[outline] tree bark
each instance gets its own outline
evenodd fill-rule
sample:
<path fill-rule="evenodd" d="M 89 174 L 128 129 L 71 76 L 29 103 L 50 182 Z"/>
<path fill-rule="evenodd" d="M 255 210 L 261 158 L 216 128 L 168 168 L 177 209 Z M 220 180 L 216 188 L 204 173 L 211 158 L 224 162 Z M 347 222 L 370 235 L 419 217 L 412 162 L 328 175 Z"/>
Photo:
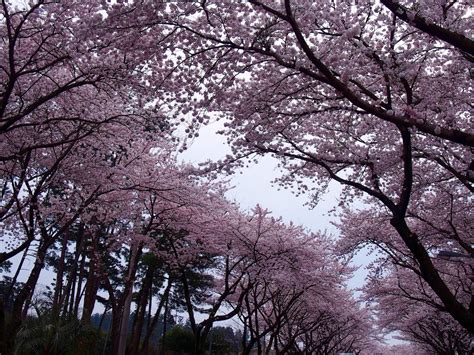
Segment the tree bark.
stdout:
<path fill-rule="evenodd" d="M 62 297 L 63 289 L 63 279 L 65 263 L 65 259 L 67 250 L 67 246 L 69 237 L 69 233 L 65 233 L 62 240 L 61 247 L 61 253 L 59 259 L 59 263 L 57 268 L 55 289 L 54 290 L 52 309 L 53 317 L 55 320 L 59 315 L 61 306 L 60 302 Z"/>
<path fill-rule="evenodd" d="M 395 228 L 419 264 L 419 269 L 424 280 L 429 284 L 432 289 L 440 299 L 446 308 L 446 311 L 451 314 L 453 318 L 457 320 L 464 328 L 474 334 L 474 314 L 472 313 L 458 301 L 446 284 L 441 278 L 432 262 L 428 253 L 419 240 L 418 236 L 411 231 L 403 218 L 394 217 L 391 221 L 392 226 Z"/>
<path fill-rule="evenodd" d="M 73 312 L 73 316 L 77 317 L 80 303 L 82 296 L 82 286 L 84 275 L 84 271 L 86 255 L 83 253 L 80 264 L 79 268 L 79 272 L 77 276 L 78 280 L 77 285 L 77 290 L 75 302 Z M 74 266 L 74 275 L 76 274 L 76 270 Z M 72 272 L 70 277 L 74 276 L 73 275 Z"/>
<path fill-rule="evenodd" d="M 145 336 L 143 341 L 142 348 L 141 348 L 143 353 L 147 352 L 150 338 L 158 322 L 161 311 L 169 295 L 172 285 L 172 281 L 168 279 L 168 283 L 166 289 L 165 289 L 162 297 L 161 298 L 157 309 Z"/>
<path fill-rule="evenodd" d="M 93 248 L 90 253 L 89 268 L 87 277 L 85 293 L 84 298 L 83 311 L 81 319 L 81 323 L 85 325 L 90 325 L 91 317 L 94 308 L 96 296 L 98 288 L 98 281 L 96 273 L 97 266 L 96 263 L 97 262 L 96 257 L 94 254 L 94 250 L 97 250 L 98 246 L 98 242 L 97 238 L 93 238 L 91 247 Z"/>
<path fill-rule="evenodd" d="M 6 330 L 6 341 L 5 354 L 11 354 L 14 350 L 14 339 L 22 323 L 27 307 L 24 308 L 25 305 L 32 296 L 38 280 L 44 265 L 45 255 L 46 257 L 47 244 L 42 244 L 38 249 L 34 266 L 24 286 L 14 301 L 10 320 Z"/>
<path fill-rule="evenodd" d="M 169 297 L 166 297 L 164 308 L 163 327 L 162 335 L 162 339 L 161 350 L 160 355 L 165 355 L 166 343 L 167 323 L 168 307 L 169 301 Z"/>
<path fill-rule="evenodd" d="M 124 293 L 120 301 L 121 305 L 122 306 L 117 309 L 121 310 L 120 315 L 121 313 L 120 327 L 119 338 L 116 342 L 114 338 L 113 340 L 117 345 L 116 353 L 114 350 L 114 354 L 121 355 L 125 355 L 126 346 L 128 329 L 128 323 L 130 315 L 130 308 L 132 299 L 133 289 L 138 262 L 141 254 L 141 243 L 134 243 L 131 248 L 131 253 L 127 278 L 125 285 Z"/>
<path fill-rule="evenodd" d="M 154 271 L 155 271 L 153 267 L 149 267 L 143 280 L 143 285 L 141 290 L 140 290 L 138 303 L 137 304 L 137 309 L 133 328 L 129 353 L 133 355 L 138 354 L 139 345 L 142 332 L 148 299 L 149 292 L 152 286 Z"/>

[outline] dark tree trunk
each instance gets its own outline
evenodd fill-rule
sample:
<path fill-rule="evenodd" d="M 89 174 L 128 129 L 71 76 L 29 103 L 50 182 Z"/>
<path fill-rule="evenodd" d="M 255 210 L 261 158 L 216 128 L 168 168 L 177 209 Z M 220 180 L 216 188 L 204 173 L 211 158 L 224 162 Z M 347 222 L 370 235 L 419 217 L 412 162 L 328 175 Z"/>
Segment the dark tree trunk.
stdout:
<path fill-rule="evenodd" d="M 165 301 L 164 310 L 163 325 L 161 350 L 160 354 L 163 355 L 165 354 L 166 345 L 166 341 L 167 323 L 168 307 L 169 301 L 169 297 L 167 297 Z"/>
<path fill-rule="evenodd" d="M 141 254 L 142 243 L 134 243 L 131 248 L 131 253 L 129 263 L 128 273 L 123 294 L 119 301 L 119 307 L 121 318 L 120 322 L 121 326 L 117 341 L 113 340 L 113 344 L 117 344 L 117 348 L 113 348 L 113 353 L 119 355 L 125 355 L 128 330 L 128 323 L 130 315 L 130 308 L 132 299 L 133 287 L 135 280 L 138 264 Z"/>
<path fill-rule="evenodd" d="M 392 226 L 395 228 L 419 264 L 420 271 L 423 278 L 430 286 L 443 303 L 447 310 L 462 326 L 473 334 L 474 334 L 474 314 L 468 311 L 456 298 L 439 274 L 435 266 L 434 266 L 428 253 L 419 240 L 418 236 L 411 231 L 403 218 L 394 217 L 391 221 Z"/>
<path fill-rule="evenodd" d="M 68 293 L 68 297 L 69 301 L 65 304 L 65 309 L 67 309 L 67 312 L 65 312 L 65 316 L 69 318 L 71 317 L 73 312 L 75 302 L 76 286 L 77 282 L 76 284 L 77 279 L 75 273 L 71 278 L 71 283 L 72 285 Z"/>
<path fill-rule="evenodd" d="M 151 267 L 149 267 L 145 276 L 143 280 L 143 285 L 141 290 L 140 290 L 138 303 L 137 304 L 137 309 L 133 328 L 129 353 L 133 355 L 138 354 L 139 345 L 142 332 L 147 305 L 149 292 L 152 287 L 154 271 L 156 271 Z"/>
<path fill-rule="evenodd" d="M 106 307 L 105 306 L 103 314 L 101 316 L 98 326 L 98 333 L 100 334 L 101 332 L 103 323 L 105 319 L 105 317 L 107 314 L 108 308 Z"/>
<path fill-rule="evenodd" d="M 5 306 L 3 297 L 0 297 L 0 354 L 6 354 L 7 346 L 6 342 L 5 321 Z"/>
<path fill-rule="evenodd" d="M 85 293 L 84 298 L 83 311 L 81 321 L 82 324 L 86 325 L 90 325 L 91 317 L 94 307 L 99 284 L 96 272 L 97 265 L 96 264 L 96 257 L 94 254 L 94 250 L 97 250 L 98 246 L 98 242 L 97 238 L 93 238 L 92 243 L 92 250 L 90 254 L 89 269 L 87 277 Z"/>
<path fill-rule="evenodd" d="M 68 239 L 69 233 L 65 233 L 62 240 L 61 247 L 61 253 L 59 258 L 59 262 L 57 268 L 56 278 L 56 282 L 54 291 L 52 307 L 53 318 L 57 318 L 59 315 L 61 307 L 61 301 L 63 290 L 63 279 L 65 264 L 65 260 L 67 249 Z"/>
<path fill-rule="evenodd" d="M 154 287 L 150 288 L 148 296 L 149 297 L 148 304 L 147 321 L 146 329 L 148 329 L 150 327 L 152 314 L 153 298 L 153 288 Z"/>
<path fill-rule="evenodd" d="M 78 278 L 77 285 L 77 290 L 75 302 L 73 312 L 73 316 L 77 318 L 80 303 L 82 296 L 82 284 L 84 276 L 85 261 L 86 257 L 85 253 L 83 253 L 82 256 L 77 277 Z M 76 274 L 76 270 L 74 269 L 75 270 L 75 274 L 74 275 Z"/>
<path fill-rule="evenodd" d="M 152 334 L 158 322 L 161 311 L 164 305 L 167 301 L 172 286 L 172 282 L 173 281 L 169 280 L 166 288 L 160 300 L 159 304 L 152 321 L 151 322 L 147 330 L 147 332 L 144 338 L 142 346 L 142 352 L 146 352 L 148 349 L 149 341 Z"/>
<path fill-rule="evenodd" d="M 111 354 L 112 354 L 116 355 L 119 345 L 121 329 L 121 323 L 122 315 L 120 311 L 116 308 L 112 308 L 112 320 L 110 332 L 111 338 Z"/>
<path fill-rule="evenodd" d="M 76 245 L 75 256 L 69 272 L 69 277 L 64 290 L 61 295 L 59 305 L 63 307 L 63 316 L 65 317 L 69 316 L 69 317 L 73 316 L 77 317 L 77 313 L 72 307 L 73 304 L 77 304 L 80 300 L 74 298 L 73 296 L 76 285 L 78 264 L 80 256 L 82 255 L 81 270 L 83 270 L 84 266 L 85 257 L 85 253 L 83 253 L 84 241 L 84 228 L 82 224 L 81 225 L 79 231 L 78 241 L 76 241 Z"/>
<path fill-rule="evenodd" d="M 22 323 L 23 318 L 26 314 L 28 307 L 24 306 L 30 300 L 32 296 L 41 272 L 44 266 L 44 262 L 47 248 L 43 243 L 38 249 L 34 266 L 24 286 L 15 299 L 9 323 L 6 330 L 6 349 L 5 353 L 8 354 L 13 353 L 14 347 L 14 339 Z"/>

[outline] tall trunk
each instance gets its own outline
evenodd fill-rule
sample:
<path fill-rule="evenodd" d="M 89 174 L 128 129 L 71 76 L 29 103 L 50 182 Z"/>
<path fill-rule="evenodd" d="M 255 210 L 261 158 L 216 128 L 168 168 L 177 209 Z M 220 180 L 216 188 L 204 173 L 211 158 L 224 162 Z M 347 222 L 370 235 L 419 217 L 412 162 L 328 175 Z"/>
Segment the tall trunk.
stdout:
<path fill-rule="evenodd" d="M 158 306 L 152 321 L 151 322 L 147 330 L 147 332 L 144 338 L 142 346 L 142 352 L 146 352 L 148 348 L 150 338 L 158 322 L 161 311 L 163 307 L 163 306 L 167 300 L 172 286 L 172 281 L 168 279 L 168 283 L 166 288 L 161 298 Z"/>
<path fill-rule="evenodd" d="M 209 334 L 209 339 L 208 354 L 211 355 L 212 355 L 212 350 L 213 340 L 213 336 L 212 332 L 207 333 Z"/>
<path fill-rule="evenodd" d="M 164 311 L 163 324 L 162 339 L 161 350 L 160 354 L 163 355 L 165 354 L 166 344 L 167 323 L 168 307 L 169 301 L 169 297 L 167 297 L 165 301 Z"/>
<path fill-rule="evenodd" d="M 71 317 L 72 315 L 75 302 L 76 286 L 77 282 L 76 284 L 77 278 L 75 274 L 73 276 L 72 274 L 71 281 L 72 285 L 70 289 L 68 297 L 69 301 L 65 306 L 67 307 L 67 312 L 65 312 L 65 314 L 67 317 Z"/>
<path fill-rule="evenodd" d="M 117 307 L 113 307 L 112 310 L 112 320 L 110 332 L 111 344 L 111 354 L 117 355 L 117 350 L 119 346 L 119 342 L 121 330 L 121 316 L 120 311 Z"/>
<path fill-rule="evenodd" d="M 133 328 L 129 353 L 133 355 L 137 354 L 138 352 L 139 345 L 142 332 L 148 299 L 149 292 L 152 287 L 153 277 L 155 271 L 153 267 L 149 267 L 144 278 L 143 283 L 142 289 L 140 290 L 138 303 L 137 304 L 137 309 Z"/>
<path fill-rule="evenodd" d="M 241 345 L 242 343 L 242 349 L 244 350 L 246 349 L 247 341 L 247 324 L 244 319 L 244 327 L 242 335 L 242 340 Z"/>
<path fill-rule="evenodd" d="M 43 268 L 47 247 L 43 243 L 38 249 L 34 266 L 24 286 L 14 301 L 10 321 L 6 330 L 6 354 L 12 353 L 14 348 L 14 340 L 17 332 L 22 323 L 24 312 L 28 310 L 26 306 L 24 310 L 25 305 L 32 296 L 41 272 Z"/>
<path fill-rule="evenodd" d="M 122 310 L 121 312 L 120 331 L 119 336 L 118 343 L 114 341 L 114 343 L 117 343 L 117 348 L 114 354 L 121 355 L 125 355 L 127 337 L 128 329 L 128 323 L 130 315 L 130 309 L 132 298 L 133 290 L 133 286 L 134 282 L 139 259 L 141 254 L 141 249 L 142 243 L 133 243 L 131 253 L 127 278 L 125 285 L 124 294 L 122 297 L 122 307 L 118 308 Z"/>
<path fill-rule="evenodd" d="M 128 328 L 130 316 L 130 312 L 132 297 L 133 289 L 129 289 L 126 296 L 122 309 L 122 315 L 120 323 L 120 329 L 116 355 L 125 355 L 126 346 L 127 342 Z"/>
<path fill-rule="evenodd" d="M 81 323 L 85 325 L 89 325 L 91 320 L 91 316 L 94 308 L 96 297 L 98 289 L 98 279 L 96 274 L 97 264 L 96 256 L 94 254 L 94 250 L 97 250 L 98 246 L 98 239 L 94 237 L 92 241 L 91 250 L 89 264 L 89 269 L 87 277 L 85 293 L 84 298 L 83 311 L 81 319 Z"/>
<path fill-rule="evenodd" d="M 56 282 L 54 290 L 52 309 L 53 317 L 56 318 L 59 316 L 61 306 L 60 302 L 63 290 L 63 279 L 65 264 L 65 259 L 68 245 L 69 233 L 65 233 L 62 240 L 61 247 L 61 251 L 57 268 L 56 278 Z"/>
<path fill-rule="evenodd" d="M 78 241 L 76 241 L 76 245 L 75 256 L 70 269 L 69 274 L 68 280 L 59 300 L 60 307 L 63 306 L 63 316 L 77 316 L 77 312 L 73 313 L 72 311 L 71 304 L 77 303 L 77 299 L 74 303 L 73 291 L 70 290 L 75 288 L 77 277 L 77 271 L 79 259 L 82 254 L 82 261 L 81 265 L 83 269 L 83 264 L 85 257 L 85 253 L 83 253 L 85 237 L 84 239 L 84 227 L 81 223 L 79 230 Z"/>
<path fill-rule="evenodd" d="M 203 351 L 202 348 L 203 339 L 202 338 L 202 330 L 201 326 L 197 326 L 197 328 L 194 334 L 194 355 L 201 355 Z"/>
<path fill-rule="evenodd" d="M 194 313 L 188 282 L 184 271 L 182 271 L 181 280 L 183 286 L 184 296 L 185 301 L 190 323 L 191 327 L 194 337 L 194 354 L 199 355 L 201 352 L 201 345 L 202 327 L 196 323 Z"/>
<path fill-rule="evenodd" d="M 6 354 L 7 347 L 6 340 L 5 318 L 5 309 L 4 300 L 1 296 L 0 299 L 0 354 Z"/>
<path fill-rule="evenodd" d="M 101 333 L 102 327 L 105 317 L 107 314 L 108 308 L 106 307 L 104 307 L 104 311 L 102 315 L 101 316 L 98 326 L 98 329 L 97 330 L 99 335 Z"/>
<path fill-rule="evenodd" d="M 95 274 L 95 269 L 90 267 L 88 278 L 87 280 L 82 314 L 81 321 L 84 325 L 89 325 L 91 320 L 92 313 L 95 305 L 96 297 L 98 289 L 98 282 L 97 277 Z"/>
<path fill-rule="evenodd" d="M 72 315 L 77 318 L 80 303 L 82 294 L 82 284 L 84 276 L 84 271 L 86 255 L 83 252 L 82 256 L 77 277 L 78 278 L 77 289 L 76 297 L 73 311 Z"/>
<path fill-rule="evenodd" d="M 149 293 L 148 298 L 149 296 L 148 304 L 147 321 L 146 329 L 148 329 L 150 327 L 151 321 L 151 317 L 153 302 L 153 287 L 151 287 L 149 291 Z M 474 297 L 473 298 L 474 300 Z"/>

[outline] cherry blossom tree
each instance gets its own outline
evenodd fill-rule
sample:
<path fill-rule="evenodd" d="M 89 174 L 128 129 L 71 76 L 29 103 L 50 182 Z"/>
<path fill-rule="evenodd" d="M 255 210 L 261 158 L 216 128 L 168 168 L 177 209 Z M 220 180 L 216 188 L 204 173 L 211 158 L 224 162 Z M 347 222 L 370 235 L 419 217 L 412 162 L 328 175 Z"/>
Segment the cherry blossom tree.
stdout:
<path fill-rule="evenodd" d="M 451 318 L 444 310 L 433 293 L 420 277 L 416 282 L 405 268 L 397 270 L 392 268 L 391 273 L 380 273 L 378 277 L 372 276 L 369 283 L 364 287 L 366 299 L 376 311 L 379 325 L 385 333 L 395 332 L 400 339 L 411 342 L 427 353 L 469 353 L 471 345 L 471 334 Z M 455 278 L 460 266 L 456 261 L 444 261 L 443 269 L 445 274 Z M 455 289 L 462 294 L 464 290 L 461 285 L 455 285 Z"/>
<path fill-rule="evenodd" d="M 285 232 L 278 234 L 278 242 L 269 250 L 261 249 L 260 253 L 266 255 L 265 261 L 245 295 L 239 314 L 248 336 L 243 343 L 244 353 L 249 353 L 256 347 L 259 353 L 269 353 L 272 349 L 279 353 L 295 352 L 328 353 L 340 351 L 361 351 L 374 341 L 371 337 L 374 333 L 370 326 L 370 317 L 362 311 L 343 286 L 344 281 L 349 277 L 351 269 L 339 263 L 331 257 L 332 245 L 320 236 L 299 234 L 289 238 L 291 227 Z M 268 236 L 273 239 L 273 235 Z"/>
<path fill-rule="evenodd" d="M 168 257 L 161 253 L 165 260 L 169 258 L 177 275 L 181 275 L 177 281 L 183 287 L 185 304 L 194 336 L 196 354 L 201 353 L 206 337 L 214 324 L 239 315 L 250 338 L 244 345 L 244 352 L 249 353 L 256 345 L 262 354 L 274 347 L 280 352 L 292 351 L 303 338 L 309 339 L 311 332 L 313 341 L 307 344 L 307 349 L 320 348 L 322 352 L 352 349 L 365 346 L 369 341 L 369 327 L 362 314 L 339 314 L 337 310 L 350 310 L 358 305 L 342 292 L 343 284 L 351 270 L 330 257 L 332 247 L 328 239 L 306 233 L 301 227 L 283 224 L 281 220 L 270 217 L 269 212 L 258 206 L 249 215 L 243 214 L 222 200 L 220 209 L 203 210 L 206 216 L 199 216 L 199 211 L 195 209 L 191 225 L 181 227 L 181 233 L 168 234 Z M 207 264 L 208 274 L 213 280 L 213 286 L 205 299 L 198 299 L 190 284 L 192 279 L 188 274 L 192 269 L 202 267 L 202 258 L 214 260 Z M 266 337 L 271 340 L 265 350 L 262 343 Z M 204 320 L 197 322 L 197 313 L 204 315 Z M 176 213 L 189 212 L 179 208 Z M 335 305 L 334 299 L 340 300 L 341 304 Z M 325 313 L 329 309 L 334 309 L 333 313 Z M 176 221 L 186 221 L 182 216 Z M 173 224 L 166 223 L 168 229 Z M 203 207 L 202 201 L 198 206 Z"/>
<path fill-rule="evenodd" d="M 140 221 L 144 210 L 135 211 L 140 205 L 136 199 L 143 198 L 139 191 L 149 189 L 148 184 L 156 180 L 156 169 L 163 169 L 159 172 L 164 176 L 166 165 L 170 166 L 170 155 L 165 143 L 160 149 L 162 160 L 160 166 L 157 153 L 150 153 L 152 148 L 157 149 L 157 141 L 147 141 L 144 137 L 133 141 L 131 134 L 122 139 L 114 133 L 125 134 L 124 130 L 119 126 L 116 133 L 109 127 L 109 135 L 105 134 L 100 141 L 97 136 L 93 141 L 83 141 L 68 158 L 64 160 L 46 189 L 38 198 L 35 204 L 28 204 L 26 210 L 21 210 L 8 221 L 7 227 L 16 230 L 15 240 L 21 245 L 22 241 L 31 239 L 34 243 L 35 263 L 22 290 L 15 300 L 12 312 L 12 320 L 8 330 L 14 333 L 27 313 L 27 301 L 32 295 L 44 265 L 46 254 L 53 244 L 60 239 L 67 245 L 70 227 L 78 223 L 90 237 L 95 231 L 87 225 L 108 224 L 118 219 L 120 233 L 114 241 L 115 243 L 126 242 L 120 239 L 121 234 L 128 232 L 128 237 L 135 241 L 131 245 L 138 249 L 140 244 L 139 231 L 130 230 L 131 216 Z M 60 307 L 63 300 L 55 302 L 55 307 Z M 4 236 L 12 238 L 7 228 Z M 56 285 L 60 288 L 60 278 Z M 83 306 L 88 309 L 87 301 Z M 23 228 L 23 235 L 18 227 Z M 124 212 L 129 218 L 125 219 Z"/>
<path fill-rule="evenodd" d="M 131 3 L 121 8 L 115 6 L 111 12 L 118 20 L 122 12 L 133 11 L 136 16 L 127 29 L 132 38 L 137 28 L 147 29 L 148 36 L 165 31 L 171 32 L 167 46 L 171 54 L 164 63 L 170 79 L 170 111 L 180 112 L 175 103 L 182 103 L 181 114 L 192 113 L 186 129 L 191 138 L 211 116 L 226 119 L 224 133 L 232 148 L 232 156 L 207 168 L 231 171 L 260 155 L 269 154 L 279 159 L 280 165 L 287 173 L 278 181 L 284 186 L 293 186 L 300 193 L 317 196 L 331 179 L 343 184 L 345 201 L 364 198 L 368 208 L 358 216 L 384 216 L 384 229 L 404 247 L 407 266 L 423 278 L 439 299 L 444 309 L 466 329 L 474 332 L 474 319 L 471 302 L 459 296 L 446 280 L 433 260 L 437 252 L 446 248 L 472 256 L 472 236 L 468 213 L 472 206 L 473 177 L 472 148 L 474 141 L 470 121 L 473 42 L 469 30 L 472 24 L 468 2 L 346 1 L 316 3 L 302 0 L 268 1 L 250 0 L 236 4 L 232 1 L 210 1 L 159 5 Z M 369 235 L 361 227 L 358 238 Z M 379 230 L 379 238 L 387 232 Z"/>
<path fill-rule="evenodd" d="M 26 4 L 1 1 L 1 40 L 0 138 L 0 181 L 2 185 L 0 208 L 3 248 L 0 254 L 1 263 L 22 252 L 36 255 L 34 265 L 23 288 L 15 298 L 6 340 L 12 346 L 15 333 L 26 314 L 48 252 L 58 240 L 62 240 L 62 250 L 66 251 L 71 228 L 87 221 L 96 213 L 100 197 L 113 192 L 108 199 L 117 198 L 136 186 L 132 169 L 139 171 L 136 159 L 153 148 L 170 150 L 155 139 L 153 145 L 150 133 L 155 133 L 159 139 L 163 134 L 164 122 L 151 103 L 143 102 L 142 97 L 150 86 L 144 83 L 136 62 L 129 57 L 100 35 L 103 16 L 96 2 L 80 3 L 69 1 L 58 3 L 39 1 Z M 62 273 L 59 269 L 53 305 L 58 315 L 61 302 Z"/>
<path fill-rule="evenodd" d="M 0 164 L 2 191 L 2 199 L 0 207 L 0 222 L 16 209 L 21 209 L 26 202 L 21 200 L 22 192 L 29 187 L 37 197 L 55 173 L 57 168 L 78 142 L 97 132 L 101 126 L 127 119 L 141 120 L 151 127 L 151 121 L 158 131 L 163 122 L 157 113 L 143 107 L 145 103 L 141 98 L 147 90 L 144 84 L 133 55 L 126 56 L 111 41 L 101 37 L 99 26 L 102 20 L 97 2 L 80 3 L 72 1 L 58 2 L 35 1 L 27 5 L 3 0 L 0 9 L 1 22 L 0 91 Z"/>
<path fill-rule="evenodd" d="M 367 245 L 380 252 L 365 292 L 378 307 L 380 322 L 386 331 L 396 330 L 425 351 L 466 351 L 468 333 L 474 331 L 472 280 L 473 226 L 471 217 L 474 167 L 471 116 L 473 43 L 471 11 L 467 1 L 340 1 L 272 0 L 176 2 L 33 1 L 25 5 L 2 0 L 0 16 L 0 223 L 3 248 L 0 257 L 2 263 L 23 252 L 34 254 L 35 262 L 24 284 L 16 284 L 8 327 L 0 331 L 0 352 L 13 353 L 15 336 L 25 317 L 47 257 L 60 244 L 52 304 L 53 319 L 77 314 L 82 304 L 81 324 L 88 325 L 97 300 L 103 300 L 112 310 L 111 352 L 124 355 L 134 289 L 143 281 L 129 351 L 140 352 L 141 327 L 154 275 L 139 273 L 143 255 L 153 255 L 160 260 L 160 272 L 167 281 L 144 342 L 146 347 L 162 309 L 167 318 L 171 296 L 182 294 L 198 354 L 214 324 L 239 315 L 249 336 L 246 353 L 256 344 L 258 351 L 305 352 L 360 351 L 374 348 L 370 317 L 343 289 L 351 270 L 331 255 L 337 248 L 326 238 L 275 218 L 260 206 L 243 213 L 235 203 L 225 200 L 226 185 L 197 178 L 195 169 L 176 163 L 176 151 L 198 136 L 200 127 L 216 117 L 224 121 L 224 131 L 233 152 L 222 161 L 205 164 L 204 174 L 231 173 L 263 155 L 276 156 L 284 174 L 277 182 L 308 196 L 312 204 L 333 179 L 345 187 L 339 213 L 341 235 L 336 252 L 352 255 Z M 74 265 L 65 273 L 66 256 L 71 242 L 75 244 Z M 176 144 L 166 130 L 176 128 L 186 139 Z M 443 260 L 442 255 L 461 255 L 456 262 Z M 193 285 L 195 276 L 207 282 Z M 106 291 L 108 299 L 98 295 L 100 288 Z M 364 202 L 362 208 L 354 208 L 354 201 Z M 398 302 L 402 309 L 389 306 Z"/>
<path fill-rule="evenodd" d="M 301 245 L 297 249 L 296 242 L 292 244 L 292 239 L 300 239 L 304 236 L 303 229 L 293 226 L 286 226 L 279 221 L 269 217 L 268 212 L 257 206 L 250 215 L 241 214 L 233 205 L 229 205 L 216 216 L 219 220 L 214 220 L 211 229 L 207 230 L 206 234 L 199 233 L 197 247 L 201 249 L 190 255 L 197 255 L 210 252 L 215 255 L 216 266 L 210 269 L 214 277 L 214 286 L 210 295 L 203 303 L 209 305 L 205 307 L 198 303 L 193 303 L 188 289 L 185 269 L 183 263 L 178 261 L 178 266 L 181 271 L 186 303 L 191 326 L 195 337 L 195 352 L 202 351 L 201 346 L 215 323 L 235 317 L 239 313 L 248 294 L 256 284 L 262 281 L 264 274 L 273 273 L 279 273 L 281 278 L 285 276 L 284 267 L 275 267 L 284 260 L 291 260 L 299 253 L 303 252 Z M 182 254 L 189 255 L 190 242 L 183 244 L 187 250 L 180 252 L 173 246 L 176 260 L 180 260 Z M 195 319 L 196 311 L 204 313 L 206 318 L 198 323 Z M 186 233 L 187 238 L 196 238 L 191 230 Z M 288 267 L 296 267 L 295 262 L 284 264 Z M 185 260 L 189 263 L 193 261 L 188 255 Z M 201 222 L 199 226 L 205 225 Z"/>

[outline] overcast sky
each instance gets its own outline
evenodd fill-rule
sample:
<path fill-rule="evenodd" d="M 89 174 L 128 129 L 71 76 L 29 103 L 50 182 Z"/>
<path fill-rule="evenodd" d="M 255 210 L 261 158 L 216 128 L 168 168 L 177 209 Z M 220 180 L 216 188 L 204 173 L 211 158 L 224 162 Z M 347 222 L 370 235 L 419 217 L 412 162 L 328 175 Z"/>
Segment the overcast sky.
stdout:
<path fill-rule="evenodd" d="M 269 157 L 261 158 L 259 162 L 249 167 L 232 176 L 230 183 L 234 188 L 227 194 L 228 198 L 237 200 L 243 209 L 249 209 L 258 204 L 272 211 L 274 217 L 281 216 L 287 222 L 291 221 L 304 226 L 313 231 L 327 231 L 334 234 L 338 232 L 329 222 L 336 220 L 327 213 L 337 205 L 340 186 L 336 183 L 331 184 L 328 192 L 313 210 L 304 204 L 309 200 L 309 196 L 302 196 L 296 197 L 291 191 L 281 189 L 271 183 L 274 178 L 280 175 L 276 165 L 276 159 Z M 218 121 L 202 128 L 199 132 L 199 137 L 194 140 L 189 149 L 179 156 L 183 161 L 195 164 L 203 162 L 209 159 L 216 161 L 231 152 L 223 137 L 215 133 L 221 126 Z"/>
<path fill-rule="evenodd" d="M 272 184 L 272 180 L 280 175 L 274 158 L 267 157 L 262 159 L 257 163 L 232 176 L 230 183 L 233 188 L 226 196 L 237 201 L 244 210 L 253 208 L 257 203 L 271 211 L 274 217 L 282 217 L 285 222 L 291 221 L 296 224 L 301 225 L 314 232 L 326 232 L 337 238 L 339 230 L 330 223 L 337 220 L 330 211 L 339 204 L 338 197 L 341 191 L 341 186 L 333 181 L 329 186 L 328 191 L 321 199 L 314 209 L 304 204 L 309 200 L 308 196 L 295 196 L 291 191 L 282 189 Z M 199 137 L 194 140 L 189 149 L 180 155 L 180 159 L 193 164 L 197 164 L 209 160 L 218 160 L 230 153 L 230 149 L 227 145 L 224 138 L 216 133 L 222 126 L 219 121 L 202 128 L 199 132 Z M 361 251 L 354 260 L 354 265 L 361 266 L 348 285 L 352 288 L 362 287 L 366 273 L 364 267 L 375 258 Z"/>

